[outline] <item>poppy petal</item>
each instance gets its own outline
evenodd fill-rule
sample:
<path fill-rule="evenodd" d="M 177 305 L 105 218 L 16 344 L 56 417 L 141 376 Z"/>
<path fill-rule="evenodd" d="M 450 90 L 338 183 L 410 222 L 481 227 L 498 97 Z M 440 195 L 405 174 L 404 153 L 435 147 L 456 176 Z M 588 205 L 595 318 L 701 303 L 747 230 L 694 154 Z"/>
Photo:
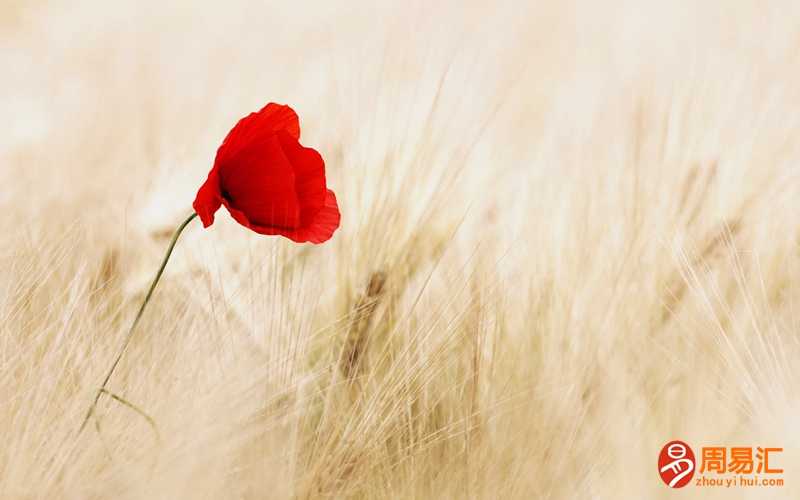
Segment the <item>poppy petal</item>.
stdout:
<path fill-rule="evenodd" d="M 257 112 L 251 113 L 237 122 L 223 141 L 217 152 L 215 164 L 236 156 L 242 149 L 246 148 L 254 141 L 258 140 L 265 135 L 270 135 L 276 132 L 282 131 L 298 140 L 300 136 L 299 118 L 296 113 L 290 106 L 270 103 Z"/>
<path fill-rule="evenodd" d="M 214 214 L 220 207 L 222 203 L 222 198 L 220 190 L 219 177 L 216 168 L 212 168 L 207 179 L 198 191 L 195 199 L 193 203 L 193 208 L 200 218 L 205 228 L 209 227 L 214 221 Z"/>
<path fill-rule="evenodd" d="M 308 227 L 303 227 L 295 229 L 291 229 L 253 224 L 243 212 L 232 207 L 224 198 L 222 202 L 231 214 L 234 219 L 242 225 L 258 233 L 266 235 L 281 235 L 299 243 L 309 242 L 315 244 L 322 243 L 330 239 L 340 224 L 340 214 L 334 191 L 328 190 L 326 195 L 325 204 Z"/>
<path fill-rule="evenodd" d="M 335 194 L 332 190 L 327 190 L 324 206 L 316 215 L 312 223 L 305 229 L 308 233 L 307 237 L 307 241 L 317 244 L 325 242 L 331 238 L 340 225 L 341 216 Z"/>
<path fill-rule="evenodd" d="M 301 226 L 301 211 L 295 188 L 296 179 L 292 163 L 287 157 L 278 139 L 274 133 L 249 145 L 238 153 L 234 159 L 219 165 L 219 173 L 222 196 L 230 206 L 246 214 L 249 221 L 254 224 L 279 227 L 291 229 Z"/>
<path fill-rule="evenodd" d="M 325 171 L 325 164 L 323 158 L 316 150 L 302 146 L 296 139 L 284 132 L 279 132 L 277 135 L 284 154 L 293 168 L 295 184 L 294 188 L 300 211 L 300 219 L 299 226 L 306 227 L 310 225 L 319 211 L 324 207 L 327 194 Z"/>
<path fill-rule="evenodd" d="M 299 142 L 300 132 L 298 116 L 290 106 L 269 103 L 264 108 L 241 119 L 228 134 L 218 149 L 213 167 L 206 181 L 201 187 L 193 204 L 205 227 L 213 223 L 215 213 L 222 204 L 240 224 L 262 234 L 284 236 L 298 242 L 321 243 L 330 239 L 339 226 L 341 218 L 335 194 L 326 188 L 325 161 L 316 150 L 302 146 Z"/>

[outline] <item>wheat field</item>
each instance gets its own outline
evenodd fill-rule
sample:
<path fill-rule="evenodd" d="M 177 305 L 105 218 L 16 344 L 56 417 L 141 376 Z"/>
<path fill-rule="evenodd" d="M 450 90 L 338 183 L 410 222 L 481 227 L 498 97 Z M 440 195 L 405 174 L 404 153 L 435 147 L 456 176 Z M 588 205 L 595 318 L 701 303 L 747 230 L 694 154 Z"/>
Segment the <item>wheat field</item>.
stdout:
<path fill-rule="evenodd" d="M 800 379 L 800 2 L 735 0 L 460 2 L 133 2 L 5 0 L 0 7 L 0 108 L 5 119 L 0 145 L 0 499 L 506 499 L 796 498 L 800 498 Z M 118 348 L 177 224 L 186 217 L 221 140 L 236 120 L 270 101 L 292 104 L 300 116 L 304 143 L 321 151 L 342 211 L 342 226 L 331 241 L 317 247 L 250 233 L 222 212 L 206 231 L 196 220 L 186 231 L 109 389 L 140 411 L 107 397 L 82 435 L 76 431 Z M 657 475 L 657 456 L 672 438 L 703 446 L 780 446 L 784 487 L 669 490 Z"/>

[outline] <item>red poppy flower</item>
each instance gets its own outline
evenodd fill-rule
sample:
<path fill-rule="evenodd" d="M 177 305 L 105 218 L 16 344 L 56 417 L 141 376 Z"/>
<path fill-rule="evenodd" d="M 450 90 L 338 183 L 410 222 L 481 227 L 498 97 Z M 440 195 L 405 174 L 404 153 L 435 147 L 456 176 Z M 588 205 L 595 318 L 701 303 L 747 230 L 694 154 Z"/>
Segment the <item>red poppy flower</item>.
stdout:
<path fill-rule="evenodd" d="M 205 228 L 213 223 L 215 213 L 223 204 L 237 222 L 256 232 L 267 235 L 282 235 L 296 242 L 320 243 L 329 240 L 341 222 L 335 194 L 326 185 L 324 160 L 316 150 L 302 146 L 299 142 L 300 131 L 298 116 L 290 106 L 269 103 L 257 113 L 252 113 L 240 120 L 228 134 L 217 151 L 215 161 L 206 181 L 198 191 L 193 206 Z"/>

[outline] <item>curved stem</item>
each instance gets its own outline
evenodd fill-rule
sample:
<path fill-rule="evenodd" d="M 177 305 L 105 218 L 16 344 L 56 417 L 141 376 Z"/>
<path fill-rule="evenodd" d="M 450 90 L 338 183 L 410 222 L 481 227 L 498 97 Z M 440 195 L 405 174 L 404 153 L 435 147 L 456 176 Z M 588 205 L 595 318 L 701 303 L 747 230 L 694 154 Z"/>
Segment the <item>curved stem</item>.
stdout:
<path fill-rule="evenodd" d="M 154 419 L 137 406 L 118 395 L 109 391 L 106 389 L 101 389 L 102 393 L 108 396 L 114 400 L 127 407 L 138 414 L 148 422 L 154 432 L 156 438 L 159 443 L 161 442 L 161 436 L 156 423 Z M 95 418 L 95 422 L 99 422 L 99 420 Z"/>
<path fill-rule="evenodd" d="M 93 402 L 88 410 L 79 430 L 79 434 L 82 432 L 95 410 L 100 398 L 106 392 L 106 386 L 111 378 L 129 345 L 137 325 L 143 314 L 162 275 L 180 235 L 185 228 L 197 215 L 197 213 L 193 213 L 176 229 L 166 253 L 146 295 L 130 328 L 127 333 L 122 346 L 96 394 Z"/>

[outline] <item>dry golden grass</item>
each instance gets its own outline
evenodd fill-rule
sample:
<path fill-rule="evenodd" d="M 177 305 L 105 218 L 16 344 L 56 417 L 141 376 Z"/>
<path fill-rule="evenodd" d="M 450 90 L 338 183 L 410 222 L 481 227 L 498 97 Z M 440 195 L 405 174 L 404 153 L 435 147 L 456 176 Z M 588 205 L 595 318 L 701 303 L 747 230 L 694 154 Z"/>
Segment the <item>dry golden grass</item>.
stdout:
<path fill-rule="evenodd" d="M 5 1 L 0 9 L 1 107 L 5 121 L 0 147 L 0 499 L 531 498 L 672 498 L 654 470 L 662 444 L 676 437 L 698 445 L 782 445 L 785 488 L 720 491 L 687 487 L 681 494 L 698 498 L 798 498 L 800 383 L 800 122 L 800 4 L 793 1 L 554 1 L 526 3 L 258 3 Z M 136 412 L 105 398 L 97 422 L 76 440 L 75 432 L 161 257 L 171 231 L 184 216 L 223 136 L 236 119 L 270 100 L 291 103 L 300 113 L 304 142 L 321 150 L 343 210 L 343 227 L 326 246 L 302 246 L 249 233 L 222 214 L 209 231 L 194 223 L 186 232 L 109 390 L 145 409 L 156 421 L 160 438 Z"/>

